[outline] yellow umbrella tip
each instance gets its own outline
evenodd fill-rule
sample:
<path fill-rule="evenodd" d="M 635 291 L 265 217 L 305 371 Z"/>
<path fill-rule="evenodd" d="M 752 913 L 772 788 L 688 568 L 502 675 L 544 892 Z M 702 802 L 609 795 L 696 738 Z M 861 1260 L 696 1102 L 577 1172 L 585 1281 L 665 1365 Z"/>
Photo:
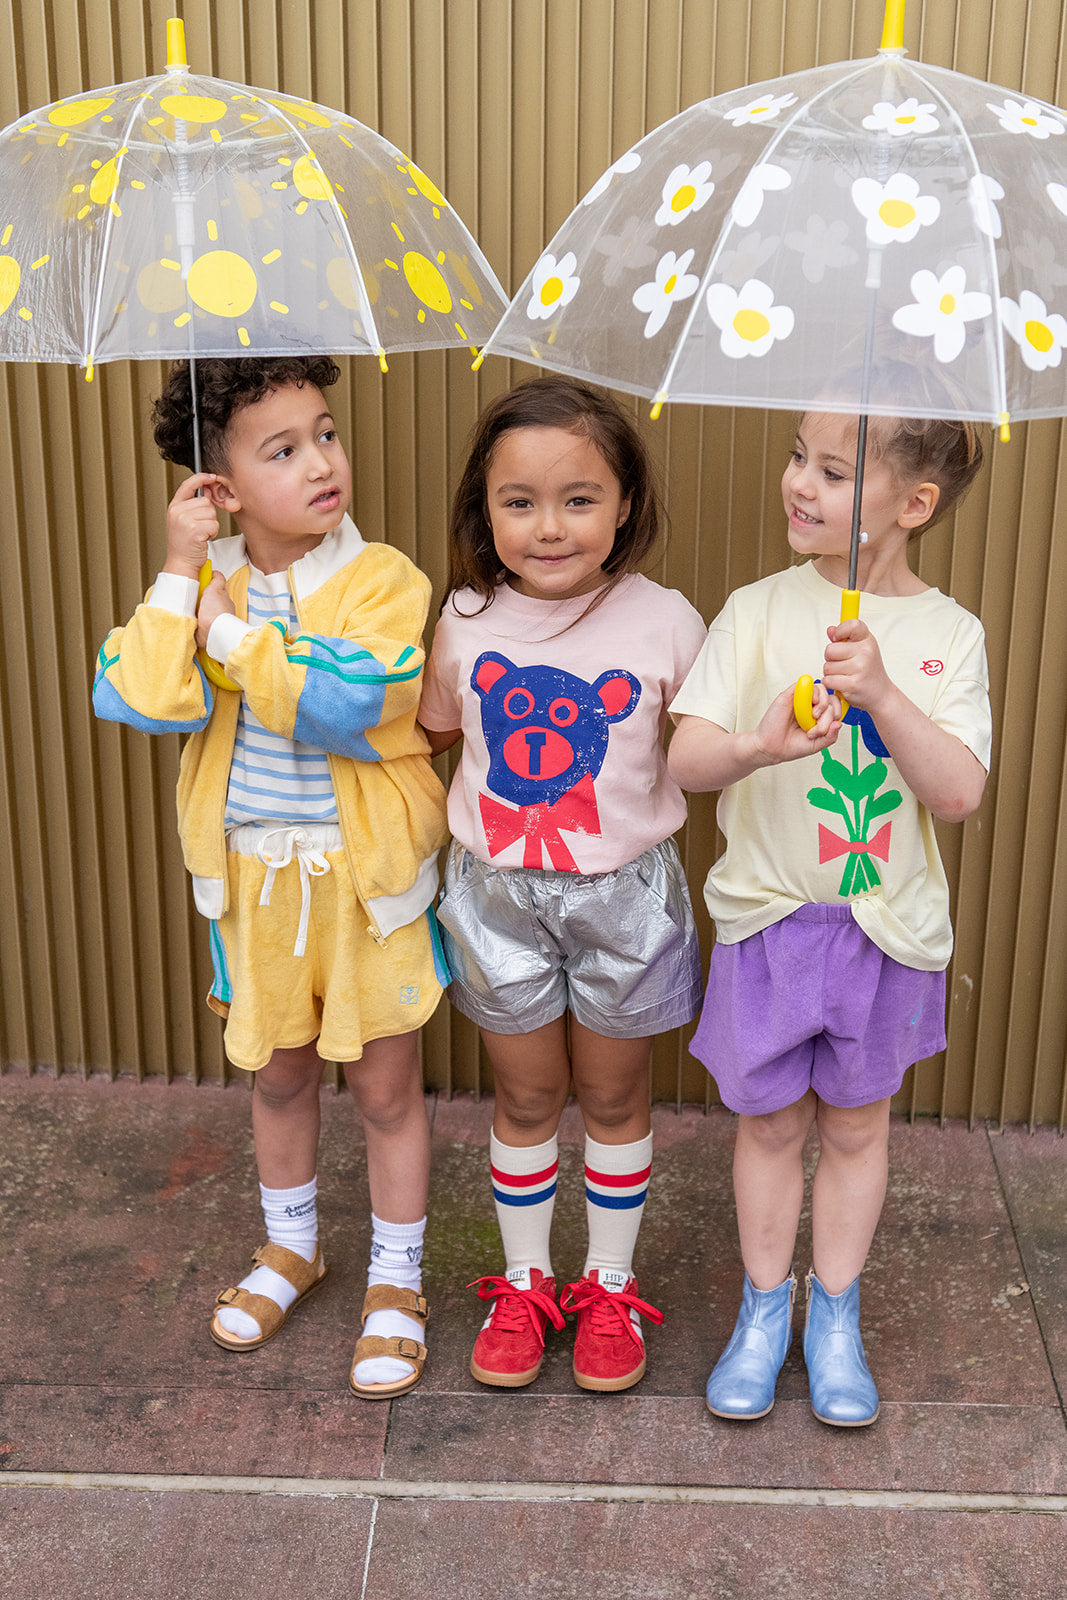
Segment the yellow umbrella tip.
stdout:
<path fill-rule="evenodd" d="M 172 17 L 167 19 L 166 32 L 167 68 L 188 66 L 187 58 L 184 25 L 182 18 Z"/>

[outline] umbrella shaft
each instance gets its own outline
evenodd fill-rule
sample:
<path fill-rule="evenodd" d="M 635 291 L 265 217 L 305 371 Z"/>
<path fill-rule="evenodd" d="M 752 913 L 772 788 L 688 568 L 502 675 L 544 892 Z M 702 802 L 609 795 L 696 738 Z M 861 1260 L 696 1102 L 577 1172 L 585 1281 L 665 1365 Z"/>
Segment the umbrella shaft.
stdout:
<path fill-rule="evenodd" d="M 849 561 L 848 587 L 851 591 L 857 589 L 857 575 L 861 525 L 862 499 L 868 419 L 867 413 L 862 413 L 859 418 L 857 438 L 857 449 Z"/>
<path fill-rule="evenodd" d="M 198 406 L 196 364 L 196 359 L 191 354 L 188 361 L 192 410 L 192 422 L 194 465 L 194 472 L 198 474 L 202 471 Z"/>

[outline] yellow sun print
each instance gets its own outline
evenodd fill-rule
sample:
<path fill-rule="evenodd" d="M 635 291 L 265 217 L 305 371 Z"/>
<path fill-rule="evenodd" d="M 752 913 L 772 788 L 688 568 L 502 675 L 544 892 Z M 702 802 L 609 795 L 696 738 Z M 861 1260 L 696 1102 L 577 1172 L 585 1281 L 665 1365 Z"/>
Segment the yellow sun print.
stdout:
<path fill-rule="evenodd" d="M 403 268 L 405 277 L 411 290 L 422 303 L 431 310 L 446 313 L 452 309 L 452 296 L 446 281 L 436 265 L 418 251 L 408 251 L 403 258 Z"/>
<path fill-rule="evenodd" d="M 187 287 L 190 298 L 203 310 L 215 315 L 234 318 L 243 316 L 252 305 L 256 297 L 258 286 L 254 270 L 244 258 L 230 251 L 218 250 L 208 252 L 198 258 L 189 269 Z"/>
<path fill-rule="evenodd" d="M 62 103 L 53 107 L 48 114 L 48 121 L 55 126 L 67 128 L 79 126 L 105 111 L 113 104 L 113 98 L 92 98 Z"/>

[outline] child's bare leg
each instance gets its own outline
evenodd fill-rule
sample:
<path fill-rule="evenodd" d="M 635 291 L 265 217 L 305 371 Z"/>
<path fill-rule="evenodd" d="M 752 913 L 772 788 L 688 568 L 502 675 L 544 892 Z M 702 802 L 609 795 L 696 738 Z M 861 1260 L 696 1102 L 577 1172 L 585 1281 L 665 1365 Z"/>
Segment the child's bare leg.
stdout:
<path fill-rule="evenodd" d="M 858 1108 L 838 1108 L 820 1101 L 816 1118 L 821 1148 L 813 1186 L 813 1259 L 816 1276 L 829 1294 L 836 1295 L 844 1291 L 862 1271 L 884 1203 L 888 1171 L 889 1098 Z"/>
<path fill-rule="evenodd" d="M 802 1156 L 804 1144 L 817 1110 L 817 1097 L 810 1089 L 799 1101 L 779 1111 L 757 1116 L 740 1115 L 734 1151 L 733 1178 L 742 1258 L 750 1280 L 757 1289 L 769 1290 L 783 1283 L 790 1271 L 804 1188 Z"/>
<path fill-rule="evenodd" d="M 653 1040 L 649 1038 L 623 1039 L 605 1037 L 572 1019 L 571 1030 L 571 1057 L 575 1089 L 587 1131 L 598 1143 L 610 1145 L 626 1144 L 646 1138 L 651 1130 L 649 1102 L 649 1073 Z"/>
<path fill-rule="evenodd" d="M 414 1223 L 425 1217 L 430 1161 L 430 1137 L 418 1050 L 418 1033 L 412 1032 L 367 1043 L 361 1060 L 344 1065 L 345 1079 L 365 1128 L 368 1179 L 374 1214 L 397 1223 Z"/>
<path fill-rule="evenodd" d="M 791 1267 L 804 1186 L 802 1151 L 816 1111 L 817 1098 L 810 1088 L 795 1104 L 762 1116 L 740 1115 L 734 1151 L 734 1185 L 740 1243 L 746 1272 L 741 1305 L 733 1333 L 709 1378 L 706 1390 L 707 1405 L 714 1415 L 751 1421 L 766 1415 L 773 1406 L 777 1379 L 792 1339 L 792 1319 L 795 1284 Z"/>
<path fill-rule="evenodd" d="M 255 1347 L 280 1326 L 297 1298 L 325 1274 L 317 1269 L 312 1280 L 302 1264 L 317 1261 L 316 1160 L 320 1123 L 319 1088 L 323 1064 L 313 1043 L 296 1049 L 276 1050 L 256 1075 L 253 1086 L 252 1118 L 258 1171 L 269 1246 L 293 1253 L 291 1257 L 275 1257 L 275 1267 L 262 1262 L 237 1286 L 237 1294 L 216 1310 L 212 1326 L 216 1339 L 230 1348 Z"/>
<path fill-rule="evenodd" d="M 269 1189 L 284 1189 L 308 1183 L 316 1173 L 320 1120 L 319 1086 L 324 1065 L 313 1042 L 298 1049 L 275 1050 L 267 1064 L 256 1073 L 253 1085 L 252 1121 L 259 1181 Z"/>
<path fill-rule="evenodd" d="M 516 1147 L 534 1146 L 554 1138 L 570 1087 L 571 1069 L 565 1016 L 525 1034 L 507 1035 L 481 1029 L 481 1035 L 493 1067 L 495 1100 L 493 1130 L 501 1144 Z"/>
<path fill-rule="evenodd" d="M 369 1310 L 362 1328 L 362 1338 L 424 1342 L 424 1323 L 392 1302 L 407 1299 L 409 1312 L 416 1309 L 412 1298 L 421 1292 L 421 1267 L 430 1159 L 430 1139 L 416 1032 L 367 1042 L 361 1060 L 344 1065 L 345 1078 L 365 1131 L 373 1233 L 368 1286 L 387 1285 L 401 1294 L 383 1294 L 389 1305 Z M 350 1378 L 359 1394 L 406 1384 L 417 1367 L 395 1350 L 388 1353 L 365 1355 L 357 1348 Z"/>

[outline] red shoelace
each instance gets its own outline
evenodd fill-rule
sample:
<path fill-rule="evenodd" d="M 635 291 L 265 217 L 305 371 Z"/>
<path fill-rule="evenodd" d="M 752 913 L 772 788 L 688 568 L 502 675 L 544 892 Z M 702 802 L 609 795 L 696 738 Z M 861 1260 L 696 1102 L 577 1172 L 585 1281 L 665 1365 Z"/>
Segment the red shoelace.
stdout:
<path fill-rule="evenodd" d="M 599 1283 L 584 1277 L 580 1282 L 566 1285 L 560 1297 L 560 1306 L 565 1312 L 578 1313 L 588 1309 L 590 1313 L 592 1331 L 599 1337 L 608 1338 L 619 1333 L 621 1327 L 639 1348 L 641 1340 L 630 1319 L 627 1308 L 632 1308 L 656 1324 L 664 1322 L 664 1314 L 652 1305 L 626 1290 L 611 1293 Z"/>
<path fill-rule="evenodd" d="M 559 1330 L 564 1328 L 565 1320 L 553 1297 L 537 1288 L 520 1289 L 504 1276 L 485 1276 L 470 1283 L 467 1287 L 477 1287 L 479 1297 L 485 1301 L 494 1301 L 491 1326 L 497 1332 L 520 1332 L 528 1322 L 544 1344 L 544 1324 L 537 1316 L 538 1311 Z"/>

